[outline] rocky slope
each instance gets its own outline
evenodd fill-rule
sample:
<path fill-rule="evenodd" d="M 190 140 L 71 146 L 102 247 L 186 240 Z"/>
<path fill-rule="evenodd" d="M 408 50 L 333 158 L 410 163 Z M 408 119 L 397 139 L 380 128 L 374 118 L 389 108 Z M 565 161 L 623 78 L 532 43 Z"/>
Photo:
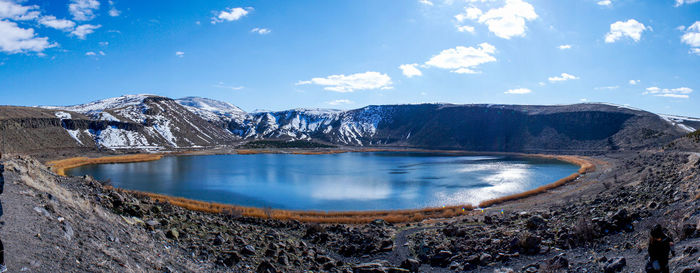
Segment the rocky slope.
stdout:
<path fill-rule="evenodd" d="M 645 265 L 648 227 L 660 222 L 673 237 L 676 255 L 671 259 L 671 272 L 697 272 L 700 268 L 700 172 L 700 154 L 682 152 L 644 151 L 613 154 L 597 158 L 605 161 L 597 171 L 555 190 L 454 218 L 426 220 L 418 223 L 392 224 L 379 220 L 359 225 L 305 223 L 241 217 L 234 212 L 227 214 L 213 214 L 191 211 L 107 187 L 88 177 L 58 177 L 36 160 L 23 156 L 4 157 L 0 163 L 5 166 L 6 189 L 2 197 L 5 210 L 0 236 L 4 241 L 9 272 L 378 272 L 640 272 Z"/>

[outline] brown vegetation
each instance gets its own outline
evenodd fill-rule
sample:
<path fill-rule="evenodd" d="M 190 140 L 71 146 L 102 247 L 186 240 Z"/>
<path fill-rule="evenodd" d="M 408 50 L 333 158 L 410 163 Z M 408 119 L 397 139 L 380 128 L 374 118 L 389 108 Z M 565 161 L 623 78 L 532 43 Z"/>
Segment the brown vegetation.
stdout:
<path fill-rule="evenodd" d="M 65 176 L 65 171 L 69 169 L 92 164 L 121 163 L 144 162 L 149 161 L 153 161 L 161 159 L 163 155 L 161 154 L 136 154 L 132 155 L 126 155 L 102 157 L 97 158 L 79 157 L 65 159 L 47 162 L 47 164 L 57 175 Z"/>
<path fill-rule="evenodd" d="M 464 215 L 472 211 L 471 205 L 405 210 L 371 211 L 347 211 L 335 212 L 313 211 L 299 211 L 265 208 L 248 207 L 217 203 L 193 200 L 179 197 L 175 197 L 153 193 L 115 189 L 119 191 L 128 192 L 137 195 L 150 198 L 156 201 L 165 202 L 191 210 L 212 213 L 220 213 L 231 215 L 264 218 L 268 218 L 280 220 L 295 220 L 304 222 L 325 223 L 339 223 L 354 224 L 367 223 L 377 219 L 382 219 L 388 222 L 396 223 L 413 222 L 431 218 L 446 218 L 460 215 Z"/>

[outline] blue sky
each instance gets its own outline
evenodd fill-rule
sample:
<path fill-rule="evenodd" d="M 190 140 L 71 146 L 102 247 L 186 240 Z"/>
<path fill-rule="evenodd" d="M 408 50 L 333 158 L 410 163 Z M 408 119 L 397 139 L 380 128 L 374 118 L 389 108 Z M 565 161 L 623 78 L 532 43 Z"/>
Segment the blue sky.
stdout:
<path fill-rule="evenodd" d="M 429 0 L 379 1 L 375 0 L 329 1 L 143 1 L 107 0 L 34 1 L 0 0 L 0 105 L 67 105 L 126 94 L 147 93 L 171 97 L 200 96 L 228 101 L 248 111 L 259 109 L 279 110 L 300 107 L 349 109 L 368 105 L 430 102 L 532 104 L 567 104 L 583 102 L 607 102 L 632 106 L 655 112 L 700 117 L 700 4 L 699 0 L 611 1 L 589 0 L 553 1 L 531 0 Z"/>

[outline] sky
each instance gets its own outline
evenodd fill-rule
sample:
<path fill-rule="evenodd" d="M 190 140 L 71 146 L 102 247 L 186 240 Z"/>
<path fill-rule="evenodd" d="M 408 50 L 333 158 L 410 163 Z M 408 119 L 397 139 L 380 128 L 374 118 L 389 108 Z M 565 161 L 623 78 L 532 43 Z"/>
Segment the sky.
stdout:
<path fill-rule="evenodd" d="M 368 105 L 419 103 L 570 104 L 586 102 L 604 102 L 631 106 L 658 113 L 700 117 L 700 0 L 566 0 L 456 0 L 212 1 L 192 1 L 60 0 L 42 1 L 0 0 L 0 105 L 71 105 L 127 94 L 154 94 L 175 98 L 197 96 L 227 101 L 247 111 L 304 108 L 352 109 Z"/>

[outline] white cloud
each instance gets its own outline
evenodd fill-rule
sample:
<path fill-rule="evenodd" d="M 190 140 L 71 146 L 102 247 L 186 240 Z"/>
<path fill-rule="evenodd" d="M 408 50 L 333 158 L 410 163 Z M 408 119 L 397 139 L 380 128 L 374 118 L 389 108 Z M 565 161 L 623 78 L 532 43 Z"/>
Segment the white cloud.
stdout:
<path fill-rule="evenodd" d="M 606 34 L 605 39 L 605 43 L 612 43 L 617 41 L 625 36 L 630 38 L 637 42 L 641 39 L 641 35 L 643 31 L 652 29 L 649 27 L 647 27 L 643 24 L 639 22 L 634 19 L 630 19 L 624 22 L 622 21 L 618 21 L 610 25 L 610 31 Z"/>
<path fill-rule="evenodd" d="M 641 81 L 639 80 L 629 80 L 629 84 L 631 85 L 635 85 L 639 83 Z"/>
<path fill-rule="evenodd" d="M 113 17 L 116 17 L 120 15 L 121 13 L 122 12 L 117 9 L 116 8 L 114 2 L 111 0 L 108 1 L 110 8 L 108 14 Z"/>
<path fill-rule="evenodd" d="M 596 87 L 593 89 L 598 90 L 615 90 L 619 88 L 619 86 L 617 85 L 615 86 L 610 86 Z"/>
<path fill-rule="evenodd" d="M 47 37 L 36 37 L 33 29 L 29 28 L 29 29 L 20 28 L 15 22 L 0 20 L 0 51 L 11 54 L 30 52 L 36 52 L 40 53 L 45 49 L 57 46 L 57 43 L 50 43 Z"/>
<path fill-rule="evenodd" d="M 85 55 L 88 56 L 94 56 L 98 55 L 94 52 L 90 51 L 88 53 L 87 51 Z"/>
<path fill-rule="evenodd" d="M 414 63 L 415 64 L 404 64 L 399 66 L 399 67 L 402 71 L 403 75 L 404 75 L 409 78 L 416 76 L 422 76 L 422 72 L 417 68 L 418 64 Z"/>
<path fill-rule="evenodd" d="M 666 88 L 660 88 L 655 86 L 646 88 L 646 91 L 642 95 L 652 94 L 650 95 L 661 97 L 680 98 L 689 99 L 689 94 L 693 92 L 693 89 L 686 87 L 682 87 L 670 89 Z"/>
<path fill-rule="evenodd" d="M 244 86 L 229 86 L 224 84 L 224 82 L 219 82 L 215 85 L 213 85 L 213 87 L 226 89 L 235 90 L 239 90 L 244 89 Z"/>
<path fill-rule="evenodd" d="M 270 29 L 264 28 L 256 28 L 258 27 L 251 29 L 251 32 L 257 33 L 261 35 L 269 34 L 271 31 Z"/>
<path fill-rule="evenodd" d="M 39 16 L 39 12 L 35 10 L 39 8 L 39 7 L 35 5 L 29 6 L 25 6 L 15 3 L 11 1 L 4 0 L 0 0 L 0 19 L 8 18 L 15 20 L 31 20 L 35 19 Z"/>
<path fill-rule="evenodd" d="M 45 26 L 64 31 L 71 31 L 75 27 L 76 23 L 70 20 L 62 19 L 57 19 L 56 17 L 52 16 L 42 16 L 37 22 Z"/>
<path fill-rule="evenodd" d="M 428 0 L 419 0 L 419 3 L 429 6 L 433 6 L 433 2 L 432 2 Z"/>
<path fill-rule="evenodd" d="M 511 89 L 503 93 L 508 94 L 528 94 L 532 92 L 530 89 L 526 88 L 519 88 L 515 89 Z"/>
<path fill-rule="evenodd" d="M 572 46 L 568 44 L 563 44 L 565 45 L 561 45 L 557 47 L 561 50 L 571 49 L 572 47 Z"/>
<path fill-rule="evenodd" d="M 300 81 L 295 84 L 298 85 L 303 85 L 312 84 L 324 86 L 325 90 L 337 92 L 353 92 L 357 90 L 393 89 L 392 84 L 393 84 L 391 79 L 388 75 L 377 72 L 369 71 L 363 73 L 359 73 L 348 75 L 333 75 L 323 78 L 313 78 L 307 81 Z"/>
<path fill-rule="evenodd" d="M 690 52 L 695 54 L 700 55 L 700 21 L 696 21 L 696 22 L 686 29 L 684 34 L 681 37 L 681 41 L 686 44 L 690 46 L 691 48 Z"/>
<path fill-rule="evenodd" d="M 176 51 L 175 54 L 176 56 L 181 58 L 184 57 L 185 53 L 181 51 Z"/>
<path fill-rule="evenodd" d="M 101 27 L 101 25 L 95 25 L 85 24 L 77 27 L 70 33 L 73 35 L 79 38 L 84 40 L 85 39 L 87 35 L 94 33 L 94 29 L 95 30 Z"/>
<path fill-rule="evenodd" d="M 612 4 L 611 0 L 600 0 L 602 1 L 598 1 L 597 4 L 603 6 L 608 6 Z"/>
<path fill-rule="evenodd" d="M 685 4 L 692 4 L 698 2 L 700 2 L 700 0 L 676 0 L 675 6 L 677 7 L 682 5 Z"/>
<path fill-rule="evenodd" d="M 519 0 L 506 0 L 505 6 L 498 8 L 494 8 L 484 12 L 480 9 L 475 7 L 467 7 L 464 13 L 456 15 L 455 19 L 461 22 L 467 19 L 474 20 L 482 24 L 487 25 L 489 30 L 499 37 L 506 39 L 517 36 L 525 36 L 526 26 L 526 22 L 534 20 L 538 18 L 533 6 L 525 1 Z"/>
<path fill-rule="evenodd" d="M 474 70 L 476 67 L 484 63 L 495 62 L 496 58 L 492 55 L 496 51 L 495 47 L 487 43 L 481 43 L 478 48 L 458 46 L 454 48 L 444 50 L 430 59 L 424 64 L 430 67 L 435 67 L 445 69 L 451 69 L 451 72 L 463 74 L 471 74 L 480 73 Z"/>
<path fill-rule="evenodd" d="M 475 32 L 475 28 L 473 26 L 463 25 L 459 26 L 458 24 L 457 29 L 460 32 L 466 32 L 473 33 Z"/>
<path fill-rule="evenodd" d="M 353 102 L 349 100 L 345 99 L 337 99 L 339 100 L 335 100 L 327 102 L 327 104 L 337 106 L 337 105 L 348 104 L 352 104 Z"/>
<path fill-rule="evenodd" d="M 233 8 L 229 8 L 228 10 L 220 11 L 216 17 L 212 19 L 212 24 L 213 24 L 225 21 L 234 21 L 238 20 L 247 15 L 252 8 L 249 8 L 245 9 L 240 7 L 237 7 Z"/>
<path fill-rule="evenodd" d="M 547 79 L 551 82 L 558 82 L 570 80 L 575 80 L 580 78 L 567 73 L 561 73 L 561 75 L 559 76 L 550 77 Z"/>
<path fill-rule="evenodd" d="M 99 9 L 100 3 L 96 0 L 71 0 L 69 6 L 69 11 L 75 21 L 87 21 L 91 20 L 95 18 L 95 10 Z"/>

